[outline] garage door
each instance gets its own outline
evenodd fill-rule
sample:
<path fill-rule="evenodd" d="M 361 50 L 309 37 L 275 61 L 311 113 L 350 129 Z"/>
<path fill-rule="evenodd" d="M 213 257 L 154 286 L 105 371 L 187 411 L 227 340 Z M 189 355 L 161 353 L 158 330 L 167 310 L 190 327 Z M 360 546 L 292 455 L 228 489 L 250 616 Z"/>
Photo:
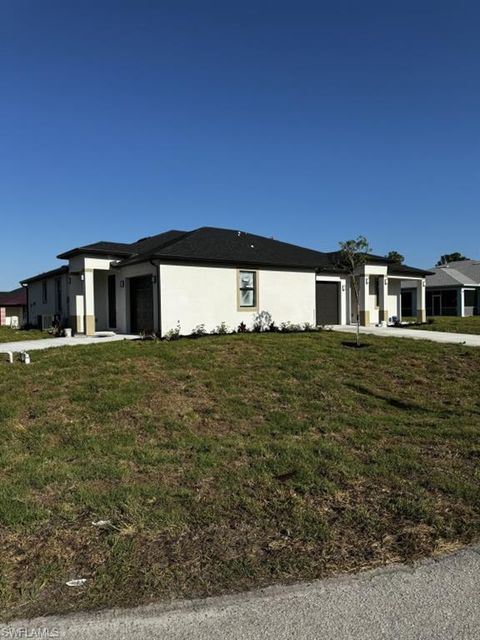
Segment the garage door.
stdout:
<path fill-rule="evenodd" d="M 316 281 L 316 324 L 320 325 L 339 324 L 339 282 Z"/>
<path fill-rule="evenodd" d="M 153 288 L 151 275 L 130 279 L 130 299 L 131 321 L 131 333 L 149 332 L 153 332 L 154 328 L 153 319 Z"/>

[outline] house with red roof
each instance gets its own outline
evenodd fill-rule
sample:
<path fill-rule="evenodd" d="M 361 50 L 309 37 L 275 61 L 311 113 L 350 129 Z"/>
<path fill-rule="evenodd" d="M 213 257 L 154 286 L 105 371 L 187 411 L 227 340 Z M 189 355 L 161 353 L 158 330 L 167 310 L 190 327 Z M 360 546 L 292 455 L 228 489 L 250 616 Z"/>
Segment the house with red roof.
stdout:
<path fill-rule="evenodd" d="M 0 292 L 0 326 L 5 326 L 20 327 L 26 321 L 27 305 L 27 291 L 25 287 L 21 287 L 9 292 Z"/>

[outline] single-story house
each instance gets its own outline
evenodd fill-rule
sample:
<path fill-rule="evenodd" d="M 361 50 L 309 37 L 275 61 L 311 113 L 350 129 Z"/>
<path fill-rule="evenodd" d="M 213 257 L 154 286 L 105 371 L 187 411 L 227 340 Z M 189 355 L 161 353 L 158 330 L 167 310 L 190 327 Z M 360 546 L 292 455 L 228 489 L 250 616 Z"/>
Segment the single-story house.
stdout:
<path fill-rule="evenodd" d="M 340 252 L 325 253 L 241 231 L 207 227 L 189 231 L 173 230 L 139 240 L 131 244 L 102 241 L 68 250 L 56 256 L 68 262 L 57 269 L 25 279 L 21 283 L 28 288 L 28 321 L 46 328 L 56 316 L 62 323 L 70 325 L 74 331 L 91 335 L 98 331 L 111 330 L 124 333 L 156 332 L 162 336 L 179 326 L 181 334 L 188 334 L 201 324 L 210 332 L 223 322 L 233 331 L 242 323 L 251 328 L 257 313 L 267 311 L 277 326 L 283 323 L 322 325 L 347 324 L 355 321 L 356 313 L 350 278 L 340 264 Z M 360 299 L 359 315 L 363 325 L 392 321 L 401 317 L 401 282 L 407 281 L 418 290 L 416 311 L 420 319 L 425 319 L 425 271 L 395 263 L 379 256 L 369 255 L 365 265 L 358 272 Z"/>
<path fill-rule="evenodd" d="M 464 260 L 453 262 L 431 269 L 431 275 L 426 275 L 426 308 L 428 316 L 459 316 L 463 317 L 476 315 L 480 314 L 480 261 L 474 260 Z M 402 303 L 404 310 L 413 312 L 404 315 L 414 315 L 416 290 L 409 287 L 409 283 L 402 283 Z"/>
<path fill-rule="evenodd" d="M 6 326 L 19 327 L 23 325 L 26 319 L 27 303 L 27 295 L 26 290 L 22 287 L 8 292 L 0 292 L 0 326 Z"/>

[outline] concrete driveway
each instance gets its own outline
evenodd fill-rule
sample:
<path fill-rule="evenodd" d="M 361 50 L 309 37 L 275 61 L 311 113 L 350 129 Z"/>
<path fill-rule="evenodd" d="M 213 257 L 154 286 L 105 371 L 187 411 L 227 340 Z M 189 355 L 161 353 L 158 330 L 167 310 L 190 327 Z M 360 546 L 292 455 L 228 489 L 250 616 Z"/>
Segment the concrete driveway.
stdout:
<path fill-rule="evenodd" d="M 138 339 L 139 336 L 135 335 L 116 334 L 101 336 L 102 335 L 86 336 L 81 335 L 68 338 L 63 337 L 55 338 L 48 338 L 36 340 L 29 340 L 6 343 L 0 343 L 0 353 L 6 353 L 11 352 L 18 353 L 24 351 L 28 352 L 36 350 L 41 350 L 65 346 L 78 346 L 116 341 Z"/>
<path fill-rule="evenodd" d="M 480 547 L 476 546 L 436 560 L 431 559 L 413 566 L 398 565 L 389 568 L 288 587 L 274 587 L 245 594 L 121 610 L 115 610 L 58 617 L 37 618 L 28 622 L 18 621 L 0 628 L 0 637 L 32 637 L 92 640 L 134 640 L 147 639 L 176 640 L 434 640 L 480 640 Z M 44 629 L 51 635 L 38 635 Z"/>
<path fill-rule="evenodd" d="M 369 327 L 360 327 L 361 334 L 370 334 L 385 337 L 407 338 L 421 340 L 427 340 L 440 343 L 463 344 L 467 346 L 471 346 L 480 347 L 480 335 L 465 334 L 413 329 L 390 327 L 380 327 L 373 326 Z M 356 333 L 356 327 L 351 325 L 349 326 L 335 325 L 330 328 L 335 331 L 349 333 Z"/>

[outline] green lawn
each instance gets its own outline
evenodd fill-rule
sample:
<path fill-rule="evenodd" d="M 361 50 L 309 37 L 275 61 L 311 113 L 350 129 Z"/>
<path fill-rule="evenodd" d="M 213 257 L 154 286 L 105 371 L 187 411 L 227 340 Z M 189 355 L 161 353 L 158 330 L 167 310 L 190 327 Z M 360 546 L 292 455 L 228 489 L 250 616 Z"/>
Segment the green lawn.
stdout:
<path fill-rule="evenodd" d="M 8 326 L 0 326 L 0 343 L 14 342 L 18 341 L 31 340 L 41 339 L 45 338 L 52 337 L 48 332 L 44 332 L 37 330 L 33 329 L 29 330 L 20 330 L 12 328 Z"/>
<path fill-rule="evenodd" d="M 1 557 L 0 600 L 5 618 L 99 607 L 145 603 L 153 600 L 211 595 L 275 583 L 312 579 L 444 551 L 480 539 L 480 350 L 461 346 L 368 337 L 369 346 L 359 351 L 342 345 L 345 335 L 331 333 L 240 335 L 171 342 L 125 342 L 34 352 L 31 366 L 0 364 L 0 515 Z M 64 582 L 74 578 L 88 578 L 84 588 L 68 588 Z M 112 521 L 105 529 L 91 525 L 100 518 Z"/>
<path fill-rule="evenodd" d="M 429 318 L 429 323 L 422 325 L 414 325 L 409 328 L 416 329 L 422 329 L 436 331 L 471 334 L 480 334 L 480 316 L 467 317 L 443 316 L 438 316 Z"/>

